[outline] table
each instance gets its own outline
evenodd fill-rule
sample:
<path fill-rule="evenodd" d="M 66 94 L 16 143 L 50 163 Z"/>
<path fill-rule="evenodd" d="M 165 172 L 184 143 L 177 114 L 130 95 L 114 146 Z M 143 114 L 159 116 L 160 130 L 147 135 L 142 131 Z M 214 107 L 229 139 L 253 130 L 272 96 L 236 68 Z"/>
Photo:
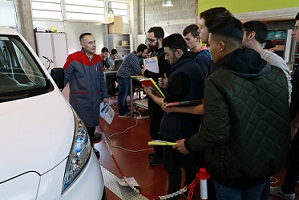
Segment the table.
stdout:
<path fill-rule="evenodd" d="M 134 91 L 133 80 L 138 80 L 138 77 L 143 77 L 141 76 L 131 76 L 130 79 L 130 107 L 132 112 L 133 110 L 133 106 L 137 106 L 143 108 L 148 109 L 148 100 L 146 99 L 140 99 L 136 100 L 136 98 L 134 101 Z"/>
<path fill-rule="evenodd" d="M 116 75 L 117 71 L 113 70 L 106 70 L 108 69 L 104 70 L 104 79 L 106 82 L 106 78 L 107 76 Z"/>
<path fill-rule="evenodd" d="M 106 70 L 108 69 L 104 70 L 104 79 L 106 83 L 108 91 L 108 96 L 116 96 L 116 91 L 114 81 L 116 81 L 116 76 L 117 70 Z M 111 77 L 111 80 L 107 79 L 107 77 Z M 110 81 L 114 80 L 113 81 L 113 82 Z"/>

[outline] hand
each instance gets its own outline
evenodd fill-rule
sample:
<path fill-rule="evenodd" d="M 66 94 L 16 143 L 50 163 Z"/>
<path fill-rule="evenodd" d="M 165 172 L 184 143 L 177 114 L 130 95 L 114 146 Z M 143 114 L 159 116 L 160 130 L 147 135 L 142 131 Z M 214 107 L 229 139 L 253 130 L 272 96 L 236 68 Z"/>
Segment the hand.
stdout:
<path fill-rule="evenodd" d="M 108 104 L 109 102 L 108 98 L 103 98 L 103 101 L 106 106 L 107 102 Z"/>
<path fill-rule="evenodd" d="M 153 96 L 153 94 L 152 90 L 144 85 L 141 86 L 144 88 L 144 91 L 150 98 L 152 94 Z"/>
<path fill-rule="evenodd" d="M 159 87 L 166 89 L 168 86 L 168 78 L 165 72 L 164 74 L 164 78 L 162 77 L 158 78 L 158 83 Z"/>
<path fill-rule="evenodd" d="M 185 139 L 183 139 L 176 141 L 178 143 L 176 144 L 171 148 L 178 150 L 180 153 L 187 154 L 190 152 L 185 148 L 184 144 L 185 140 Z"/>
<path fill-rule="evenodd" d="M 144 77 L 144 74 L 146 70 L 144 67 L 141 71 L 141 72 Z"/>
<path fill-rule="evenodd" d="M 161 107 L 163 111 L 168 112 L 166 113 L 176 112 L 176 107 L 175 106 L 171 107 L 167 107 L 167 102 L 164 102 Z"/>

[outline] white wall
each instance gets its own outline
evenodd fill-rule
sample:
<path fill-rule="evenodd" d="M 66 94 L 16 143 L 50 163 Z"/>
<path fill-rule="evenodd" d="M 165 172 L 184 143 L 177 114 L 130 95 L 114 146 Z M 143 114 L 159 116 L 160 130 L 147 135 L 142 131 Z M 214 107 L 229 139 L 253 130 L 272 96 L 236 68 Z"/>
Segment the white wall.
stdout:
<path fill-rule="evenodd" d="M 92 33 L 96 41 L 97 51 L 96 49 L 97 54 L 100 54 L 101 49 L 103 46 L 103 25 L 100 25 L 96 23 L 73 23 L 69 22 L 65 24 L 65 32 L 67 33 L 68 49 L 69 54 L 74 52 L 80 50 L 81 48 L 79 41 L 79 37 L 81 33 L 88 32 Z"/>
<path fill-rule="evenodd" d="M 145 34 L 150 27 L 155 26 L 161 26 L 165 32 L 165 36 L 174 33 L 178 33 L 182 34 L 184 28 L 189 25 L 197 22 L 197 0 L 172 0 L 173 6 L 168 8 L 166 7 L 162 7 L 162 0 L 132 0 L 137 6 L 137 10 L 135 5 L 134 8 L 134 18 L 133 16 L 134 23 L 134 27 L 133 31 L 135 43 L 135 47 L 139 45 L 140 39 L 145 37 Z"/>
<path fill-rule="evenodd" d="M 103 46 L 103 25 L 96 23 L 73 22 L 68 22 L 50 21 L 33 21 L 33 26 L 36 27 L 40 27 L 44 29 L 48 29 L 52 30 L 53 25 L 54 26 L 56 27 L 58 32 L 65 32 L 67 36 L 67 40 L 68 52 L 70 54 L 81 49 L 81 47 L 79 41 L 79 37 L 81 33 L 88 32 L 92 33 L 96 40 L 97 52 L 99 54 L 101 49 Z"/>

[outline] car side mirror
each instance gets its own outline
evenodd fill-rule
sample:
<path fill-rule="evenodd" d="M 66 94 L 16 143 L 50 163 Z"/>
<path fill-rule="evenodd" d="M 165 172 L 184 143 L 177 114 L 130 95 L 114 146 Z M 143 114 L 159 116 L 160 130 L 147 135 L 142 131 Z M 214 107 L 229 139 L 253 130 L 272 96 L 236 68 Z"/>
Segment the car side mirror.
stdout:
<path fill-rule="evenodd" d="M 58 88 L 62 90 L 64 87 L 64 72 L 63 68 L 52 68 L 51 71 L 51 76 L 55 82 L 58 87 Z"/>

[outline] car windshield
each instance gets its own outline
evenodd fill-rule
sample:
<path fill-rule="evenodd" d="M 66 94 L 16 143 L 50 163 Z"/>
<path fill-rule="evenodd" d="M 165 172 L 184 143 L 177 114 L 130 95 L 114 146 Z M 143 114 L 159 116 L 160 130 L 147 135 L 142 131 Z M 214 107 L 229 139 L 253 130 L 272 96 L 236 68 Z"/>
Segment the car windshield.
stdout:
<path fill-rule="evenodd" d="M 19 37 L 10 35 L 0 35 L 0 102 L 8 101 L 25 98 L 46 93 L 53 90 L 53 86 L 47 78 L 38 63 Z"/>

